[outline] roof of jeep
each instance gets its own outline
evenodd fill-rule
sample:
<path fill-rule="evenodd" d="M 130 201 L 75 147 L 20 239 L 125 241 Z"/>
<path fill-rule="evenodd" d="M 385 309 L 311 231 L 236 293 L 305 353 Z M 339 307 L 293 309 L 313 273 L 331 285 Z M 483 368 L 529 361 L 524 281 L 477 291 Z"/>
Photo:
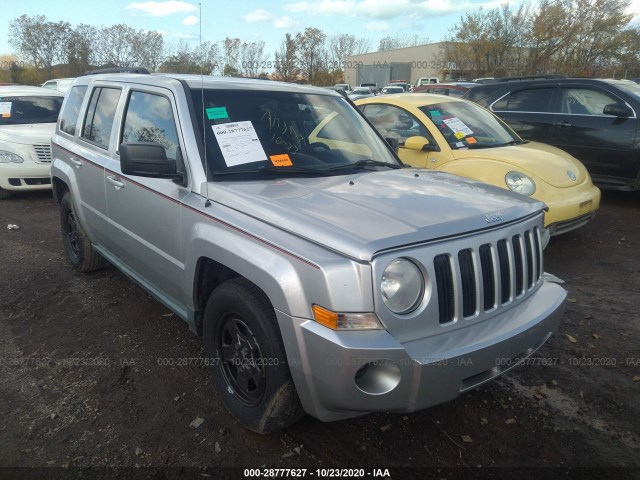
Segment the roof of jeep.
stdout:
<path fill-rule="evenodd" d="M 232 77 L 221 77 L 205 75 L 162 73 L 141 74 L 135 73 L 105 73 L 88 75 L 77 78 L 76 84 L 85 84 L 91 81 L 109 81 L 160 86 L 166 86 L 177 81 L 185 82 L 191 89 L 202 88 L 207 88 L 237 90 L 275 91 L 284 91 L 294 93 L 311 93 L 342 97 L 339 93 L 318 87 L 268 80 Z"/>

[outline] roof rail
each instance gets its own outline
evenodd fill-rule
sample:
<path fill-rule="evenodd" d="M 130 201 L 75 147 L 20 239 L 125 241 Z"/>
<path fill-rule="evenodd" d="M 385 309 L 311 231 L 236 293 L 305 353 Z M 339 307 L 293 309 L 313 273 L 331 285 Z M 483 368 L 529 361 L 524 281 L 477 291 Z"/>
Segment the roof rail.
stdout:
<path fill-rule="evenodd" d="M 146 68 L 142 67 L 111 67 L 107 68 L 102 68 L 90 71 L 85 72 L 84 75 L 93 75 L 107 73 L 127 73 L 148 74 L 150 73 Z"/>
<path fill-rule="evenodd" d="M 563 79 L 568 77 L 557 74 L 550 74 L 546 75 L 531 75 L 525 76 L 503 77 L 497 78 L 485 83 L 502 82 L 510 81 L 527 80 L 531 80 L 554 79 Z"/>

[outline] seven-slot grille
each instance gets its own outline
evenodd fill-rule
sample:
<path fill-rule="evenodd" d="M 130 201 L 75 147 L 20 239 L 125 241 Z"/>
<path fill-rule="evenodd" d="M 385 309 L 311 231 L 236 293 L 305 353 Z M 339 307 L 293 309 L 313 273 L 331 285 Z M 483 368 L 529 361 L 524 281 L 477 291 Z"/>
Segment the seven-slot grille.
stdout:
<path fill-rule="evenodd" d="M 439 323 L 444 324 L 452 322 L 458 318 L 472 318 L 482 311 L 490 311 L 500 306 L 507 305 L 533 288 L 542 276 L 542 249 L 539 229 L 536 227 L 495 242 L 480 245 L 477 249 L 468 248 L 460 250 L 456 253 L 440 254 L 434 258 L 435 277 L 439 310 Z M 458 299 L 460 304 L 456 305 Z"/>
<path fill-rule="evenodd" d="M 52 159 L 51 152 L 51 148 L 49 144 L 39 144 L 32 146 L 36 157 L 36 161 L 43 163 L 51 163 Z"/>

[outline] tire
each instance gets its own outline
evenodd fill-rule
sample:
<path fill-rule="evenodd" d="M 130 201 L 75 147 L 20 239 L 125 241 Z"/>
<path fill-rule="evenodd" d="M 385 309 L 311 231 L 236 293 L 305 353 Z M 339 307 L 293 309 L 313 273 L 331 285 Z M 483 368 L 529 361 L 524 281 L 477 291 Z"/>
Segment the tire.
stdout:
<path fill-rule="evenodd" d="M 233 279 L 222 284 L 213 291 L 208 300 L 204 316 L 203 336 L 208 368 L 218 393 L 231 413 L 244 427 L 261 434 L 276 432 L 285 428 L 295 422 L 304 414 L 288 366 L 282 340 L 273 307 L 260 289 L 244 279 Z"/>
<path fill-rule="evenodd" d="M 0 200 L 2 200 L 10 198 L 12 196 L 11 191 L 4 189 L 0 188 Z"/>
<path fill-rule="evenodd" d="M 89 238 L 84 231 L 77 220 L 71 194 L 68 192 L 64 194 L 60 203 L 60 214 L 61 228 L 65 252 L 73 268 L 81 272 L 89 272 L 101 269 L 105 264 L 105 259 L 94 250 Z"/>

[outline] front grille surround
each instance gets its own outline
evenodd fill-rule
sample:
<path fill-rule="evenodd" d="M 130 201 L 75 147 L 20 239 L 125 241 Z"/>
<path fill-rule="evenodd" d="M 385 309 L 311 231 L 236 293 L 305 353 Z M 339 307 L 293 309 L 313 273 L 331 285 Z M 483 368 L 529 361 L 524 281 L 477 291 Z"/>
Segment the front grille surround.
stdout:
<path fill-rule="evenodd" d="M 476 249 L 467 247 L 457 253 L 457 262 L 450 261 L 456 256 L 441 254 L 435 257 L 436 280 L 435 285 L 437 293 L 440 325 L 476 317 L 480 311 L 489 312 L 509 304 L 532 289 L 541 279 L 541 236 L 538 226 L 512 236 L 510 241 L 504 238 L 495 243 L 483 243 Z M 460 277 L 459 288 L 444 281 L 456 275 Z M 444 271 L 444 265 L 440 259 L 447 256 L 450 260 L 446 265 L 450 272 Z M 450 308 L 458 300 L 462 305 L 461 309 Z"/>
<path fill-rule="evenodd" d="M 519 222 L 473 234 L 387 253 L 373 260 L 375 288 L 379 291 L 380 276 L 389 262 L 398 257 L 408 258 L 422 267 L 425 278 L 425 299 L 417 310 L 404 315 L 393 314 L 384 306 L 379 292 L 375 297 L 375 310 L 388 331 L 401 342 L 422 338 L 490 319 L 527 300 L 543 284 L 542 223 L 543 218 L 540 213 Z"/>
<path fill-rule="evenodd" d="M 36 144 L 32 146 L 33 158 L 36 162 L 41 163 L 51 163 L 52 161 L 51 147 L 50 144 Z"/>

